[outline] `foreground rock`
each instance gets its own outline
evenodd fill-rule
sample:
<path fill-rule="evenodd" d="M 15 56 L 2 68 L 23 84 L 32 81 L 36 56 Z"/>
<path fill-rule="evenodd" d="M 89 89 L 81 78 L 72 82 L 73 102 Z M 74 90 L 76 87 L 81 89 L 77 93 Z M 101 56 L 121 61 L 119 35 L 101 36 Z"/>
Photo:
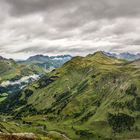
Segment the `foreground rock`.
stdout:
<path fill-rule="evenodd" d="M 0 140 L 35 140 L 38 138 L 32 133 L 16 133 L 8 134 L 0 133 Z"/>

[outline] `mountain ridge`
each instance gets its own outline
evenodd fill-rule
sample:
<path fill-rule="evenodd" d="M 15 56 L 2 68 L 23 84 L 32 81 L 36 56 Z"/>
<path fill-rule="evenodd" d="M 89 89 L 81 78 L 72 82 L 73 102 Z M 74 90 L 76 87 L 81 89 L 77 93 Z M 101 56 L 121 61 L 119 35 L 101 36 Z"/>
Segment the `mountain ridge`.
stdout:
<path fill-rule="evenodd" d="M 53 129 L 60 131 L 67 134 L 71 139 L 81 139 L 86 140 L 87 138 L 92 140 L 93 138 L 98 139 L 116 138 L 120 137 L 123 139 L 131 138 L 131 134 L 138 132 L 137 133 L 137 137 L 140 130 L 139 118 L 140 112 L 139 108 L 140 84 L 140 69 L 135 67 L 127 62 L 123 60 L 121 60 L 106 56 L 103 52 L 97 52 L 96 54 L 85 56 L 87 57 L 73 57 L 70 61 L 66 62 L 63 66 L 54 70 L 43 77 L 39 80 L 28 86 L 23 90 L 19 93 L 8 97 L 5 101 L 0 104 L 0 111 L 3 107 L 2 113 L 8 113 L 8 115 L 14 115 L 14 118 L 29 121 L 30 116 L 31 118 L 30 120 L 32 124 L 37 123 L 42 123 L 46 125 L 50 130 Z M 41 120 L 39 122 L 35 119 L 38 115 L 47 115 L 47 121 Z M 124 136 L 124 132 L 128 134 Z M 55 126 L 52 124 L 57 124 Z"/>
<path fill-rule="evenodd" d="M 120 59 L 124 59 L 129 61 L 133 61 L 139 59 L 140 59 L 140 53 L 135 54 L 127 52 L 116 54 L 118 53 L 114 53 L 104 52 L 106 55 L 116 58 Z"/>
<path fill-rule="evenodd" d="M 42 68 L 46 69 L 50 69 L 57 68 L 61 66 L 66 62 L 70 60 L 72 57 L 70 55 L 66 55 L 52 56 L 38 55 L 34 55 L 36 56 L 32 56 L 27 59 L 28 60 L 22 61 L 18 61 L 19 64 L 28 64 L 26 65 L 34 64 Z"/>

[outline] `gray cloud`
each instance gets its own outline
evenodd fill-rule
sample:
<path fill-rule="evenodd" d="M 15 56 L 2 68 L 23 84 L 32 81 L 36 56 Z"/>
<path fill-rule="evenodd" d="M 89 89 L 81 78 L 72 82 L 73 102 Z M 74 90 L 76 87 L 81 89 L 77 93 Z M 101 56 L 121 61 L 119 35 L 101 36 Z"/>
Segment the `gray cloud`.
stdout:
<path fill-rule="evenodd" d="M 57 9 L 62 9 L 67 10 L 68 7 L 72 8 L 75 7 L 77 7 L 76 8 L 75 12 L 72 12 L 65 15 L 68 16 L 68 15 L 71 17 L 78 15 L 83 15 L 87 17 L 88 16 L 102 18 L 108 17 L 112 18 L 120 16 L 135 16 L 140 14 L 140 8 L 139 10 L 140 1 L 138 0 L 132 0 L 134 1 L 126 0 L 103 0 L 70 0 L 29 0 L 6 0 L 11 6 L 11 13 L 14 15 L 22 15 L 39 12 L 45 11 L 49 11 L 50 10 L 51 12 Z"/>
<path fill-rule="evenodd" d="M 7 57 L 12 57 L 16 58 L 20 56 L 20 55 L 28 57 L 29 55 L 33 55 L 38 53 L 51 54 L 49 55 L 63 54 L 68 53 L 74 55 L 85 55 L 89 53 L 93 52 L 97 50 L 102 50 L 116 52 L 123 52 L 127 51 L 137 53 L 135 52 L 140 52 L 140 26 L 139 28 L 140 20 L 140 7 L 139 9 L 140 1 L 138 0 L 132 0 L 134 1 L 126 0 L 0 0 L 0 7 L 1 10 L 0 15 L 0 55 Z"/>
<path fill-rule="evenodd" d="M 29 0 L 31 1 L 25 0 L 7 0 L 5 1 L 11 5 L 11 14 L 14 16 L 22 16 L 26 14 L 28 14 L 46 11 L 49 12 L 50 10 L 54 10 L 58 8 L 62 8 L 63 6 L 67 6 L 72 3 L 68 0 Z"/>

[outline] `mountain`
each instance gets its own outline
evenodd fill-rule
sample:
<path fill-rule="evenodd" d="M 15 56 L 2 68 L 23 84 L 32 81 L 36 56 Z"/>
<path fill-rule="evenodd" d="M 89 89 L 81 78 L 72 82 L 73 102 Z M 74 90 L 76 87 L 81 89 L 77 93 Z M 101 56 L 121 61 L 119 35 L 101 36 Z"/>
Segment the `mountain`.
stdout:
<path fill-rule="evenodd" d="M 50 56 L 48 56 L 40 55 L 37 55 L 33 56 L 24 61 L 18 61 L 18 63 L 23 64 L 34 64 L 45 69 L 51 69 L 61 67 L 65 62 L 69 61 L 72 57 L 73 56 L 67 55 L 53 56 L 48 57 Z"/>
<path fill-rule="evenodd" d="M 2 74 L 9 71 L 14 67 L 16 67 L 16 64 L 14 60 L 10 59 L 6 59 L 0 56 L 0 75 L 4 75 Z"/>
<path fill-rule="evenodd" d="M 10 59 L 5 59 L 7 58 L 0 57 L 0 94 L 7 93 L 12 93 L 16 92 L 20 90 L 29 83 L 31 83 L 33 81 L 38 79 L 38 76 L 45 73 L 44 70 L 39 67 L 35 65 L 29 65 L 17 64 L 14 60 Z M 1 101 L 1 96 L 0 99 Z"/>
<path fill-rule="evenodd" d="M 119 53 L 121 54 L 111 53 L 105 52 L 106 55 L 120 59 L 124 59 L 129 61 L 133 61 L 139 59 L 140 59 L 140 53 L 135 54 L 127 53 Z"/>
<path fill-rule="evenodd" d="M 14 60 L 10 59 L 6 59 L 2 57 L 0 57 L 0 84 L 2 81 L 9 80 L 13 80 L 11 81 L 17 80 L 24 76 L 28 76 L 34 74 L 38 74 L 43 72 L 43 70 L 37 66 L 33 65 L 23 65 L 17 64 Z"/>
<path fill-rule="evenodd" d="M 13 116 L 12 120 L 16 120 L 16 122 L 20 122 L 20 130 L 22 126 L 23 127 L 30 126 L 35 129 L 39 128 L 41 127 L 40 131 L 35 130 L 34 129 L 35 133 L 42 133 L 47 131 L 49 135 L 53 130 L 53 134 L 58 134 L 58 132 L 64 135 L 73 140 L 87 140 L 87 139 L 91 140 L 95 139 L 99 140 L 120 139 L 133 139 L 140 138 L 140 68 L 135 66 L 140 63 L 138 60 L 130 63 L 126 61 L 107 56 L 104 52 L 96 52 L 95 54 L 91 54 L 85 57 L 75 57 L 71 60 L 67 62 L 60 68 L 56 69 L 42 77 L 42 78 L 23 89 L 20 93 L 16 94 L 9 95 L 7 99 L 0 103 L 0 110 L 1 114 Z M 9 128 L 5 128 L 8 130 Z"/>
<path fill-rule="evenodd" d="M 123 53 L 119 54 L 118 58 L 125 59 L 132 61 L 138 59 L 140 59 L 140 53 L 136 54 L 126 53 Z"/>

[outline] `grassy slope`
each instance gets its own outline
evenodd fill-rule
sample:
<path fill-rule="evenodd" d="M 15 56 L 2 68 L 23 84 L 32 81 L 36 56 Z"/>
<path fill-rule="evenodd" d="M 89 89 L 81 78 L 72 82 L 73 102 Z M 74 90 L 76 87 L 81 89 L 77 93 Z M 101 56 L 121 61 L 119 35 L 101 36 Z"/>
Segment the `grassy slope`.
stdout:
<path fill-rule="evenodd" d="M 15 64 L 17 63 L 13 60 L 9 59 L 2 59 L 4 60 L 0 60 L 0 82 L 4 81 L 5 80 L 10 80 L 15 78 L 19 78 L 23 76 L 27 76 L 32 74 L 41 73 L 44 71 L 42 69 L 38 67 L 33 65 L 29 66 L 25 65 L 21 65 Z"/>
<path fill-rule="evenodd" d="M 39 74 L 44 73 L 43 69 L 40 68 L 40 67 L 32 65 L 28 66 L 29 65 L 20 65 L 16 64 L 16 62 L 14 60 L 10 59 L 0 59 L 0 83 L 4 81 L 10 80 L 19 79 L 22 77 L 31 75 L 35 74 Z M 4 100 L 8 97 L 3 95 L 5 94 L 1 95 L 0 96 L 0 102 L 4 101 Z"/>
<path fill-rule="evenodd" d="M 46 125 L 49 131 L 59 131 L 65 134 L 69 137 L 73 139 L 81 139 L 85 140 L 90 139 L 96 139 L 115 138 L 119 137 L 123 139 L 140 137 L 140 105 L 139 107 L 140 99 L 140 69 L 130 64 L 127 64 L 123 61 L 112 58 L 105 56 L 101 51 L 93 55 L 89 55 L 85 58 L 81 57 L 77 57 L 68 62 L 61 68 L 55 70 L 49 74 L 49 78 L 45 78 L 31 85 L 24 90 L 21 95 L 10 97 L 10 103 L 8 99 L 3 103 L 2 108 L 5 104 L 9 105 L 7 112 L 13 114 L 17 117 L 21 117 L 25 121 L 29 121 L 34 125 Z M 44 121 L 43 116 L 41 118 L 43 119 L 36 118 L 37 114 L 47 114 L 47 120 Z M 28 115 L 33 117 L 27 117 Z"/>
<path fill-rule="evenodd" d="M 2 93 L 4 94 L 0 94 L 0 102 L 4 101 L 6 99 L 8 95 L 7 93 Z"/>

